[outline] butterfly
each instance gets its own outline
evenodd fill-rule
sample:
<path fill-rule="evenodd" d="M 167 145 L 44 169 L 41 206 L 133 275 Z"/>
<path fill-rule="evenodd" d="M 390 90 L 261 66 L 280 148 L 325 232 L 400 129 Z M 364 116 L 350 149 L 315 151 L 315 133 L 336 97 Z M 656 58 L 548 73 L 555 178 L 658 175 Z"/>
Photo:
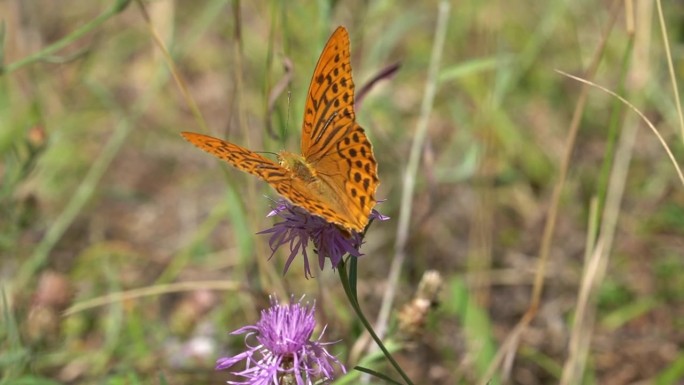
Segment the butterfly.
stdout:
<path fill-rule="evenodd" d="M 362 127 L 355 121 L 354 100 L 354 85 L 351 74 L 349 37 L 346 29 L 340 25 L 333 33 L 326 44 L 315 68 L 306 98 L 301 143 L 301 155 L 285 151 L 278 152 L 278 163 L 255 152 L 224 140 L 197 133 L 183 132 L 182 136 L 197 147 L 229 163 L 236 168 L 259 177 L 271 185 L 276 191 L 295 205 L 348 231 L 362 232 L 368 222 L 370 214 L 376 203 L 375 193 L 379 184 L 377 165 L 371 145 Z"/>

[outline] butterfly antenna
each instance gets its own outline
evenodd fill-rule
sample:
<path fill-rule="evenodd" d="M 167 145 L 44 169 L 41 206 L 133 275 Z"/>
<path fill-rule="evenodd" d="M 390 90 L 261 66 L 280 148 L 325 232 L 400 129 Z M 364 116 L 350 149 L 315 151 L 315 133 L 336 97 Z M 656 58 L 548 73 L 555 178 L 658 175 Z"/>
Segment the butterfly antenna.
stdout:
<path fill-rule="evenodd" d="M 278 153 L 276 153 L 268 151 L 254 151 L 254 153 L 261 154 L 269 154 L 275 156 L 277 158 L 279 157 Z"/>
<path fill-rule="evenodd" d="M 288 96 L 287 95 L 288 104 L 287 102 L 288 107 L 287 109 L 286 128 L 286 133 L 289 127 L 290 114 L 291 108 L 291 90 L 288 90 L 287 94 Z"/>

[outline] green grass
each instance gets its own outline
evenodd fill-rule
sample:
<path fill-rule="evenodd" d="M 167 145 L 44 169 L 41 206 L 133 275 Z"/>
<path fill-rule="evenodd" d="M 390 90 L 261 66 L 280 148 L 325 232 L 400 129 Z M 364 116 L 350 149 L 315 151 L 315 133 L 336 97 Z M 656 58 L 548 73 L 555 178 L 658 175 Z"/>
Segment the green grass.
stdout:
<path fill-rule="evenodd" d="M 658 138 L 624 104 L 594 88 L 589 89 L 565 179 L 563 164 L 572 119 L 583 85 L 553 71 L 557 69 L 583 76 L 622 95 L 653 121 L 679 161 L 684 147 L 656 10 L 639 8 L 637 26 L 654 25 L 634 36 L 626 30 L 624 10 L 593 2 L 454 2 L 447 17 L 446 37 L 434 83 L 436 91 L 429 115 L 422 111 L 438 15 L 438 2 L 290 2 L 268 1 L 146 2 L 145 7 L 176 68 L 171 69 L 153 38 L 137 1 L 72 2 L 62 7 L 51 1 L 1 2 L 0 89 L 0 287 L 3 301 L 0 328 L 0 384 L 146 384 L 225 383 L 229 373 L 213 371 L 216 358 L 238 352 L 244 340 L 226 333 L 257 320 L 270 295 L 314 298 L 327 340 L 340 341 L 333 350 L 350 370 L 357 365 L 400 378 L 375 351 L 354 350 L 363 332 L 330 265 L 304 280 L 301 258 L 283 275 L 286 253 L 281 250 L 271 260 L 266 236 L 254 235 L 274 223 L 266 215 L 277 194 L 264 183 L 222 164 L 182 140 L 180 131 L 205 132 L 262 152 L 297 151 L 305 95 L 316 60 L 331 31 L 339 24 L 349 28 L 356 90 L 389 64 L 401 62 L 399 73 L 370 90 L 356 116 L 373 145 L 380 172 L 379 209 L 393 219 L 370 227 L 358 264 L 357 288 L 362 309 L 373 322 L 390 287 L 397 292 L 387 326 L 387 339 L 396 357 L 415 384 L 561 383 L 573 338 L 591 336 L 578 383 L 597 384 L 613 381 L 675 384 L 681 381 L 684 295 L 681 235 L 684 231 L 682 185 Z M 546 221 L 553 208 L 553 190 L 563 181 L 538 312 L 520 335 L 509 370 L 501 370 L 498 353 L 530 306 Z M 439 270 L 445 282 L 437 305 L 427 315 L 420 332 L 407 338 L 397 326 L 398 310 L 412 299 L 423 272 Z M 408 212 L 402 203 L 404 176 L 420 120 L 428 122 Z M 388 280 L 401 216 L 410 217 L 405 259 L 398 282 Z M 679 4 L 663 3 L 676 75 L 680 72 Z M 283 60 L 293 63 L 292 81 L 267 115 L 270 92 L 285 75 Z M 588 245 L 608 247 L 606 273 L 583 258 Z M 594 76 L 584 75 L 615 12 L 618 22 L 611 27 Z M 588 300 L 580 303 L 582 279 L 594 277 Z M 357 383 L 368 375 L 353 372 L 339 383 Z M 632 127 L 637 127 L 634 146 L 621 147 Z M 174 72 L 186 81 L 188 100 L 174 79 Z M 577 330 L 572 325 L 582 314 L 587 317 Z M 190 350 L 202 341 L 210 341 L 204 350 Z"/>

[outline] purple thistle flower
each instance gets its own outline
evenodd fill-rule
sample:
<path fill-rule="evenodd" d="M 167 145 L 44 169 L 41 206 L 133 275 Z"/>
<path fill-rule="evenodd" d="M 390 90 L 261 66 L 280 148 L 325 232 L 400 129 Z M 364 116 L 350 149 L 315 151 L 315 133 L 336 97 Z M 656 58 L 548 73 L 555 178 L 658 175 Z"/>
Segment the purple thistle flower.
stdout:
<path fill-rule="evenodd" d="M 319 268 L 323 269 L 326 257 L 330 259 L 333 268 L 337 267 L 345 254 L 349 254 L 355 257 L 359 257 L 363 255 L 359 250 L 362 243 L 362 235 L 353 231 L 349 232 L 341 229 L 336 225 L 328 222 L 319 216 L 313 215 L 301 208 L 293 205 L 285 200 L 280 200 L 268 216 L 279 216 L 285 220 L 275 224 L 272 228 L 260 232 L 257 234 L 271 234 L 269 245 L 272 251 L 271 259 L 280 246 L 288 244 L 290 252 L 285 264 L 284 273 L 288 270 L 290 265 L 296 256 L 301 250 L 304 260 L 305 277 L 308 278 L 312 276 L 306 249 L 310 240 L 314 244 L 314 252 L 318 255 Z M 390 219 L 373 209 L 370 218 L 383 221 Z"/>
<path fill-rule="evenodd" d="M 292 295 L 289 305 L 280 305 L 278 301 L 271 296 L 271 307 L 262 311 L 260 320 L 254 325 L 249 325 L 233 331 L 231 335 L 247 333 L 245 337 L 247 351 L 231 357 L 224 357 L 217 360 L 216 370 L 228 369 L 239 361 L 246 360 L 245 370 L 233 373 L 237 376 L 243 377 L 245 381 L 228 381 L 229 384 L 246 385 L 279 385 L 283 379 L 299 385 L 310 385 L 319 380 L 327 382 L 334 378 L 334 365 L 338 366 L 344 374 L 346 370 L 336 357 L 327 352 L 325 347 L 333 342 L 321 342 L 325 327 L 317 339 L 311 340 L 315 325 L 315 305 L 302 305 L 303 296 L 297 303 Z M 247 340 L 253 336 L 258 344 L 252 347 Z"/>

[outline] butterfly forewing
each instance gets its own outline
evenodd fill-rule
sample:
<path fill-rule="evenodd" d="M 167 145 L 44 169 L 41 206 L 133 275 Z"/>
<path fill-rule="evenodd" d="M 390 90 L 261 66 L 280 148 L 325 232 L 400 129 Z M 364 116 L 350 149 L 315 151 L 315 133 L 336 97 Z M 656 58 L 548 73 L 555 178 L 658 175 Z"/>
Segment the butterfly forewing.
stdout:
<path fill-rule="evenodd" d="M 285 168 L 255 152 L 229 142 L 209 136 L 201 134 L 189 132 L 182 132 L 181 134 L 185 139 L 199 148 L 217 157 L 226 161 L 235 167 L 241 170 L 260 177 L 270 183 L 285 178 L 291 178 L 291 172 Z"/>
<path fill-rule="evenodd" d="M 338 27 L 331 36 L 319 58 L 310 85 L 305 106 L 301 145 L 302 154 L 309 162 L 314 163 L 319 159 L 325 156 L 330 149 L 345 133 L 338 128 L 343 128 L 354 121 L 355 117 L 354 108 L 354 85 L 351 74 L 349 39 L 346 29 L 342 27 Z"/>

